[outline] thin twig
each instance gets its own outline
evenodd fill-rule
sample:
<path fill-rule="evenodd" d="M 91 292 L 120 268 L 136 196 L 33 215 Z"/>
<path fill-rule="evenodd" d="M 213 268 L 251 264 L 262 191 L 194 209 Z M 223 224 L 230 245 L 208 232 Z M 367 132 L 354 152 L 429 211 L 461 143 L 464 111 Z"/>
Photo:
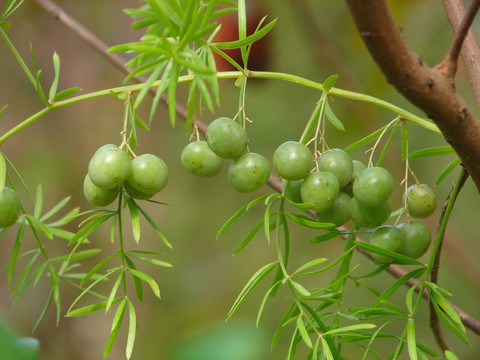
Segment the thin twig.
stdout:
<path fill-rule="evenodd" d="M 447 208 L 450 202 L 452 201 L 452 208 L 460 192 L 469 176 L 467 171 L 463 171 L 462 176 L 453 200 L 451 198 L 453 192 L 456 187 L 456 182 L 453 183 L 450 191 L 444 203 L 439 221 L 438 231 L 440 238 L 440 242 L 437 254 L 436 254 L 430 275 L 430 282 L 437 284 L 438 282 L 439 270 L 441 255 L 442 245 L 444 237 L 444 229 L 442 234 L 441 229 L 447 213 Z M 443 351 L 451 349 L 443 335 L 443 334 L 438 315 L 432 302 L 429 302 L 430 320 L 430 326 L 438 344 Z"/>
<path fill-rule="evenodd" d="M 480 62 L 480 47 L 475 32 L 471 26 L 468 31 L 462 47 L 462 55 L 463 61 L 468 72 L 470 81 L 475 95 L 477 106 L 480 110 L 480 68 L 478 65 Z M 466 10 L 463 0 L 442 0 L 448 19 L 451 24 L 453 31 L 457 32 L 463 19 L 465 18 Z"/>
<path fill-rule="evenodd" d="M 108 46 L 102 42 L 98 40 L 93 41 L 96 37 L 64 12 L 60 7 L 49 0 L 31 0 L 51 14 L 84 40 L 90 44 L 113 64 L 123 71 L 129 71 L 125 66 L 125 62 L 122 59 L 121 63 L 117 62 L 117 56 L 112 56 L 113 54 L 107 53 Z M 464 325 L 479 335 L 480 335 L 480 321 L 479 321 L 455 305 L 450 303 L 451 305 L 459 315 Z M 397 265 L 390 265 L 386 271 L 396 278 L 402 278 L 407 272 Z M 268 181 L 269 186 L 278 192 L 282 192 L 282 185 L 281 180 L 276 177 L 271 175 Z M 187 112 L 185 108 L 177 104 L 176 109 L 179 116 L 185 119 Z M 204 133 L 206 129 L 206 125 L 198 120 L 197 121 L 200 132 Z M 410 279 L 405 285 L 410 287 L 418 283 L 416 279 Z M 369 257 L 372 257 L 367 251 L 357 248 L 359 252 Z M 429 301 L 429 295 L 424 291 L 423 298 Z M 419 286 L 415 290 L 417 293 L 421 290 Z M 135 78 L 135 80 L 140 82 L 142 78 Z"/>
<path fill-rule="evenodd" d="M 458 59 L 463 43 L 465 39 L 477 12 L 480 6 L 480 0 L 473 0 L 469 8 L 458 29 L 456 30 L 455 35 L 450 48 L 446 56 L 442 62 L 434 68 L 441 73 L 452 79 L 454 78 L 457 68 Z"/>

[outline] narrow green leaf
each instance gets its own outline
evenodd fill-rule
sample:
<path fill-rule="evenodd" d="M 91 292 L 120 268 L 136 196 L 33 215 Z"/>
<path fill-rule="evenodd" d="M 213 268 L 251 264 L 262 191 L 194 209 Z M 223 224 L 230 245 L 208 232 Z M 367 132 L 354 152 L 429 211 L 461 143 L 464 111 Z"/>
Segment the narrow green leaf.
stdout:
<path fill-rule="evenodd" d="M 345 128 L 343 124 L 334 113 L 331 108 L 328 102 L 329 101 L 325 101 L 325 114 L 327 118 L 334 127 L 341 131 L 345 131 Z"/>
<path fill-rule="evenodd" d="M 8 286 L 11 286 L 11 283 L 13 278 L 15 267 L 23 237 L 25 228 L 25 223 L 26 222 L 22 221 L 18 231 L 17 234 L 10 259 L 10 261 L 8 265 L 8 277 L 7 275 L 8 282 Z"/>
<path fill-rule="evenodd" d="M 457 158 L 451 162 L 440 174 L 437 178 L 435 182 L 435 185 L 437 185 L 451 172 L 461 163 L 461 159 Z"/>
<path fill-rule="evenodd" d="M 446 146 L 442 147 L 436 147 L 426 148 L 414 151 L 409 154 L 408 158 L 411 159 L 415 159 L 425 157 L 444 155 L 450 154 L 455 152 L 453 148 L 450 146 Z"/>
<path fill-rule="evenodd" d="M 334 229 L 330 229 L 325 234 L 317 236 L 308 240 L 307 243 L 313 244 L 323 242 L 325 242 L 336 238 L 345 233 Z"/>
<path fill-rule="evenodd" d="M 71 198 L 71 196 L 69 196 L 63 199 L 58 203 L 50 210 L 41 217 L 40 218 L 40 213 L 37 217 L 37 215 L 34 215 L 41 220 L 40 221 L 44 222 L 50 218 L 63 208 L 70 200 Z"/>
<path fill-rule="evenodd" d="M 167 247 L 172 248 L 172 246 L 165 236 L 150 216 L 137 204 L 137 207 L 144 217 L 149 223 L 152 227 L 156 233 L 162 241 Z"/>
<path fill-rule="evenodd" d="M 29 215 L 26 215 L 26 217 L 30 225 L 35 228 L 42 232 L 48 239 L 52 240 L 53 238 L 53 236 L 50 230 L 46 225 L 36 218 Z"/>
<path fill-rule="evenodd" d="M 171 268 L 169 267 L 173 267 L 173 265 L 167 262 L 151 258 L 137 255 L 135 254 L 130 253 L 129 255 L 139 259 L 143 261 L 157 266 Z"/>
<path fill-rule="evenodd" d="M 57 102 L 70 96 L 82 90 L 81 88 L 77 87 L 71 87 L 73 88 L 66 89 L 61 91 L 56 94 L 53 100 L 55 102 Z"/>
<path fill-rule="evenodd" d="M 84 277 L 81 282 L 82 285 L 86 282 L 92 278 L 92 276 L 98 272 L 98 270 L 111 260 L 115 258 L 120 255 L 117 253 L 116 253 L 102 260 L 93 267 Z"/>
<path fill-rule="evenodd" d="M 471 345 L 470 341 L 468 339 L 465 335 L 463 331 L 462 331 L 457 327 L 455 323 L 454 323 L 447 317 L 443 311 L 439 306 L 435 300 L 431 301 L 437 314 L 439 318 L 451 331 L 454 334 L 467 345 Z"/>
<path fill-rule="evenodd" d="M 407 322 L 407 345 L 409 356 L 411 360 L 416 360 L 418 359 L 416 342 L 415 325 L 414 320 L 413 318 L 409 318 Z"/>
<path fill-rule="evenodd" d="M 297 318 L 296 325 L 301 337 L 304 342 L 309 348 L 313 348 L 313 345 L 309 336 L 308 332 L 302 319 L 303 316 L 301 315 Z"/>
<path fill-rule="evenodd" d="M 3 156 L 3 157 L 6 161 L 17 177 L 21 183 L 23 187 L 31 198 L 34 199 L 34 197 L 31 192 L 23 178 L 21 176 L 17 169 L 16 169 L 11 161 L 4 155 Z M 8 177 L 8 174 L 7 175 Z"/>
<path fill-rule="evenodd" d="M 49 295 L 45 304 L 32 330 L 32 332 L 35 332 L 38 327 L 42 322 L 45 317 L 47 312 L 50 307 L 51 303 L 53 299 L 54 293 L 54 289 L 52 288 L 49 293 Z"/>
<path fill-rule="evenodd" d="M 289 319 L 292 313 L 296 309 L 296 304 L 294 303 L 290 305 L 290 306 L 284 314 L 278 326 L 272 339 L 271 346 L 272 351 L 278 341 L 282 332 L 283 332 L 284 327 L 284 323 Z"/>
<path fill-rule="evenodd" d="M 152 291 L 156 297 L 161 298 L 160 294 L 160 290 L 157 283 L 156 282 L 151 276 L 143 272 L 136 270 L 132 268 L 128 268 L 127 271 L 131 273 L 134 276 L 145 282 L 151 287 Z"/>
<path fill-rule="evenodd" d="M 342 327 L 332 329 L 328 331 L 323 334 L 324 336 L 341 334 L 347 332 L 352 332 L 362 330 L 367 330 L 372 329 L 378 327 L 374 324 L 368 323 L 362 323 L 364 324 L 359 324 Z"/>
<path fill-rule="evenodd" d="M 74 317 L 86 315 L 103 309 L 107 306 L 107 301 L 97 303 L 93 304 L 76 309 L 69 312 L 64 316 L 68 317 Z M 116 304 L 122 300 L 123 300 L 123 297 L 119 298 L 117 298 L 112 301 L 112 305 Z"/>
<path fill-rule="evenodd" d="M 178 75 L 180 71 L 180 66 L 175 63 L 173 66 L 168 87 L 167 94 L 167 100 L 169 112 L 169 115 L 172 127 L 176 126 L 175 125 L 176 119 L 176 90 Z M 179 62 L 180 58 L 175 59 Z"/>
<path fill-rule="evenodd" d="M 417 347 L 421 352 L 420 354 L 424 353 L 436 358 L 439 358 L 439 356 L 436 352 L 429 348 L 417 342 Z"/>
<path fill-rule="evenodd" d="M 43 193 L 41 184 L 38 184 L 37 187 L 35 203 L 34 212 L 34 217 L 38 219 L 40 217 L 43 206 Z"/>
<path fill-rule="evenodd" d="M 353 143 L 345 148 L 346 153 L 347 152 L 352 151 L 361 147 L 367 144 L 380 136 L 388 126 L 388 124 L 387 124 L 365 137 Z"/>
<path fill-rule="evenodd" d="M 409 280 L 418 276 L 419 276 L 425 272 L 425 268 L 422 267 L 411 271 L 406 274 L 397 280 L 378 297 L 371 307 L 376 307 L 380 306 L 383 302 L 383 301 L 388 299 L 394 293 Z"/>
<path fill-rule="evenodd" d="M 302 297 L 308 297 L 312 295 L 304 286 L 299 283 L 289 279 L 288 281 Z"/>
<path fill-rule="evenodd" d="M 428 286 L 429 292 L 432 297 L 433 297 L 435 301 L 443 310 L 463 334 L 467 334 L 464 326 L 459 315 L 458 314 L 441 294 L 434 288 L 430 286 Z"/>
<path fill-rule="evenodd" d="M 336 224 L 330 223 L 325 223 L 317 221 L 314 220 L 306 216 L 292 213 L 290 212 L 284 212 L 288 217 L 296 223 L 305 227 L 315 229 L 325 229 L 334 228 Z"/>
<path fill-rule="evenodd" d="M 256 325 L 257 329 L 260 322 L 260 319 L 262 314 L 267 300 L 276 289 L 278 285 L 280 285 L 282 281 L 281 280 L 272 284 L 272 285 L 263 298 L 261 304 L 257 313 Z"/>
<path fill-rule="evenodd" d="M 278 262 L 273 262 L 265 265 L 256 272 L 248 281 L 236 299 L 234 303 L 229 311 L 227 319 L 231 318 L 238 308 L 243 302 L 245 299 L 258 284 L 276 267 L 278 266 Z"/>
<path fill-rule="evenodd" d="M 133 304 L 130 299 L 127 298 L 127 301 L 129 313 L 129 325 L 127 338 L 126 351 L 126 359 L 130 359 L 132 354 L 135 340 L 136 336 L 137 324 L 137 319 L 135 309 Z"/>
<path fill-rule="evenodd" d="M 403 264 L 407 264 L 414 265 L 425 266 L 421 262 L 417 260 L 401 254 L 391 251 L 360 241 L 354 241 L 354 244 L 360 248 L 366 250 L 370 252 L 379 254 L 389 258 L 396 262 Z"/>
<path fill-rule="evenodd" d="M 49 91 L 49 103 L 53 103 L 54 99 L 58 86 L 59 79 L 60 73 L 60 59 L 57 53 L 55 52 L 54 51 L 53 57 L 54 77 L 54 78 Z"/>
<path fill-rule="evenodd" d="M 72 254 L 68 254 L 59 256 L 54 258 L 51 258 L 50 261 L 56 262 L 71 261 L 88 258 L 88 257 L 92 257 L 96 255 L 102 251 L 101 249 L 90 249 L 81 251 Z"/>
<path fill-rule="evenodd" d="M 237 254 L 246 247 L 249 243 L 251 241 L 264 225 L 264 221 L 262 218 L 250 231 L 235 249 L 233 254 Z"/>
<path fill-rule="evenodd" d="M 449 350 L 445 350 L 445 353 L 444 354 L 447 360 L 458 360 L 457 356 L 452 352 Z"/>
<path fill-rule="evenodd" d="M 322 347 L 323 349 L 327 360 L 335 360 L 335 358 L 333 356 L 331 349 L 329 345 L 323 336 L 320 339 L 322 343 Z"/>
<path fill-rule="evenodd" d="M 124 273 L 125 272 L 121 271 L 118 276 L 109 294 L 105 307 L 105 313 L 109 313 L 108 312 L 113 303 L 115 299 L 116 294 L 121 283 L 122 279 L 124 279 Z"/>
<path fill-rule="evenodd" d="M 415 291 L 416 288 L 421 285 L 421 283 L 417 283 L 411 287 L 410 288 L 407 293 L 405 298 L 406 304 L 409 314 L 412 314 L 413 312 L 413 295 Z"/>
<path fill-rule="evenodd" d="M 6 177 L 6 166 L 5 159 L 3 155 L 4 154 L 0 152 L 0 194 L 3 190 L 5 185 Z"/>
<path fill-rule="evenodd" d="M 134 276 L 133 278 L 134 282 L 135 290 L 137 298 L 140 302 L 143 301 L 143 291 L 142 280 Z M 125 260 L 127 263 L 128 267 L 134 270 L 138 270 L 137 269 L 134 263 L 130 258 L 129 256 L 125 256 Z"/>
<path fill-rule="evenodd" d="M 137 204 L 136 203 L 128 194 L 125 194 L 125 198 L 130 212 L 130 217 L 131 219 L 133 236 L 136 243 L 138 244 L 140 239 L 140 221 Z"/>
<path fill-rule="evenodd" d="M 104 359 L 108 356 L 115 341 L 122 323 L 125 312 L 126 303 L 127 299 L 123 298 L 121 302 L 119 304 L 116 311 L 113 321 L 112 320 L 111 332 L 104 350 L 104 354 L 103 355 Z"/>
<path fill-rule="evenodd" d="M 322 85 L 325 91 L 327 92 L 334 86 L 338 79 L 338 75 L 336 74 L 334 75 L 332 75 L 327 78 Z"/>
<path fill-rule="evenodd" d="M 291 274 L 292 277 L 297 274 L 305 270 L 315 266 L 319 265 L 323 263 L 328 259 L 326 258 L 319 258 L 310 261 L 301 266 Z"/>
<path fill-rule="evenodd" d="M 276 22 L 276 19 L 274 19 L 253 35 L 248 36 L 245 38 L 240 40 L 228 42 L 223 42 L 213 43 L 214 46 L 220 49 L 230 49 L 241 48 L 241 47 L 252 43 L 258 40 L 264 36 L 272 29 Z"/>

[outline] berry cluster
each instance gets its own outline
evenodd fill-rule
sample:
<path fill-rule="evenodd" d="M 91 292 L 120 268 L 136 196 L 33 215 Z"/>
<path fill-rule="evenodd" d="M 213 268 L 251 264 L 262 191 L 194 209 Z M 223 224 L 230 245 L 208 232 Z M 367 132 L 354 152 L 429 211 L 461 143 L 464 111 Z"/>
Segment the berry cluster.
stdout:
<path fill-rule="evenodd" d="M 127 153 L 115 145 L 111 144 L 107 144 L 98 149 L 90 160 L 88 167 L 88 172 L 84 180 L 83 189 L 85 198 L 92 204 L 98 206 L 106 206 L 115 200 L 119 194 L 122 188 L 132 197 L 138 199 L 148 199 L 163 189 L 167 183 L 168 179 L 168 169 L 163 160 L 156 156 L 151 154 L 144 154 L 131 159 Z"/>
<path fill-rule="evenodd" d="M 206 133 L 206 141 L 196 141 L 189 144 L 184 148 L 181 157 L 181 162 L 186 169 L 199 176 L 208 177 L 216 175 L 221 169 L 223 165 L 223 159 L 233 159 L 228 172 L 228 179 L 233 188 L 240 192 L 247 193 L 252 192 L 263 186 L 267 182 L 270 175 L 270 167 L 267 159 L 263 156 L 259 154 L 251 152 L 244 153 L 247 147 L 248 139 L 247 133 L 238 123 L 227 117 L 221 117 L 209 124 Z"/>
<path fill-rule="evenodd" d="M 322 154 L 316 161 L 316 170 L 311 171 L 314 158 L 308 147 L 298 142 L 288 141 L 279 146 L 275 152 L 273 160 L 275 169 L 284 180 L 283 185 L 288 199 L 295 203 L 308 203 L 315 212 L 319 221 L 331 223 L 338 227 L 343 225 L 351 219 L 359 228 L 377 228 L 371 236 L 371 244 L 381 248 L 400 253 L 416 259 L 426 252 L 431 241 L 430 230 L 420 221 L 404 223 L 397 226 L 382 225 L 390 217 L 392 210 L 390 197 L 394 189 L 394 181 L 390 172 L 382 167 L 367 167 L 361 162 L 353 159 L 343 150 L 333 149 Z M 404 202 L 408 215 L 415 218 L 423 218 L 432 214 L 436 207 L 436 198 L 430 186 L 422 184 L 409 187 L 404 196 Z M 391 260 L 384 256 L 374 255 L 375 261 L 386 262 Z"/>

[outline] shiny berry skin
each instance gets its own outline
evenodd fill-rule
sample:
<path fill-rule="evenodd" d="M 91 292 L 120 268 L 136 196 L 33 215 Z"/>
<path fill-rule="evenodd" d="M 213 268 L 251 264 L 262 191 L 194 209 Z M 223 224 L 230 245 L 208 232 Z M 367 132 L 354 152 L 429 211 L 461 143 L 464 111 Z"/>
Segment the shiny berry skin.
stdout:
<path fill-rule="evenodd" d="M 138 156 L 131 161 L 131 172 L 127 180 L 130 186 L 143 193 L 150 194 L 155 194 L 162 190 L 166 185 L 168 181 L 168 168 L 164 161 L 158 157 L 152 154 L 143 154 Z"/>
<path fill-rule="evenodd" d="M 400 230 L 405 244 L 402 254 L 403 254 L 412 258 L 417 259 L 427 252 L 431 242 L 431 233 L 428 227 L 423 223 L 419 221 L 411 221 L 413 222 L 403 223 L 397 226 Z"/>
<path fill-rule="evenodd" d="M 127 181 L 123 183 L 123 186 L 127 194 L 131 196 L 131 197 L 135 199 L 142 200 L 150 199 L 154 194 L 148 194 L 138 190 L 133 187 Z"/>
<path fill-rule="evenodd" d="M 303 203 L 303 201 L 301 197 L 301 187 L 303 183 L 304 180 L 292 181 L 287 181 L 287 180 L 283 179 L 282 182 L 282 187 L 283 191 L 287 190 L 286 192 L 286 198 L 295 203 Z M 287 188 L 286 190 L 286 186 L 288 182 L 289 182 L 288 190 Z"/>
<path fill-rule="evenodd" d="M 121 149 L 115 146 L 106 145 L 99 149 L 98 149 L 91 159 L 88 166 L 88 174 L 92 183 L 103 189 L 111 189 L 117 187 L 123 183 L 130 174 L 131 168 L 131 162 L 129 156 Z"/>
<path fill-rule="evenodd" d="M 268 181 L 270 174 L 270 166 L 267 159 L 261 155 L 256 153 L 245 153 L 236 159 L 229 167 L 228 176 L 229 183 L 239 192 L 246 193 L 252 192 L 262 187 Z"/>
<path fill-rule="evenodd" d="M 181 163 L 186 169 L 199 176 L 206 177 L 210 177 L 215 175 L 222 169 L 223 161 L 220 157 L 213 152 L 205 141 L 194 141 L 187 145 L 182 152 L 181 157 Z"/>
<path fill-rule="evenodd" d="M 317 212 L 325 211 L 332 207 L 339 193 L 339 186 L 337 178 L 332 173 L 316 171 L 312 173 L 305 178 L 302 186 L 301 187 L 301 194 L 302 200 L 306 203 L 310 203 L 313 205 L 313 209 Z"/>
<path fill-rule="evenodd" d="M 374 228 L 383 224 L 389 217 L 391 213 L 392 207 L 390 199 L 385 200 L 385 201 L 378 205 L 373 207 L 367 207 L 359 203 L 356 198 L 352 198 L 350 205 L 350 214 L 351 218 L 359 227 L 364 228 Z"/>
<path fill-rule="evenodd" d="M 0 228 L 5 228 L 15 224 L 19 217 L 21 212 L 21 205 L 20 200 L 16 192 L 8 187 L 4 187 L 0 195 Z"/>
<path fill-rule="evenodd" d="M 342 188 L 341 190 L 345 192 L 352 197 L 353 197 L 353 183 L 355 179 L 358 175 L 361 172 L 366 169 L 366 166 L 361 162 L 357 160 L 352 160 L 353 166 L 353 171 L 352 178 L 347 185 Z"/>
<path fill-rule="evenodd" d="M 105 206 L 111 204 L 118 196 L 120 188 L 119 186 L 111 189 L 106 189 L 100 188 L 94 184 L 90 179 L 89 175 L 87 174 L 84 179 L 83 188 L 83 192 L 85 197 L 87 201 L 96 206 Z"/>
<path fill-rule="evenodd" d="M 404 246 L 404 242 L 401 233 L 399 229 L 393 226 L 386 225 L 378 228 L 372 233 L 370 240 L 370 244 L 378 247 L 382 249 L 392 251 L 398 253 L 402 253 Z M 378 262 L 382 263 L 386 263 L 392 261 L 392 259 L 380 254 L 371 253 L 372 257 Z"/>
<path fill-rule="evenodd" d="M 287 141 L 279 146 L 276 150 L 273 156 L 273 160 L 274 168 L 283 179 L 294 181 L 304 179 L 309 174 L 313 167 L 313 156 L 309 148 L 299 142 L 291 141 Z"/>
<path fill-rule="evenodd" d="M 392 194 L 394 186 L 394 181 L 392 176 L 388 170 L 380 167 L 372 167 L 364 170 L 356 177 L 353 183 L 353 193 L 358 202 L 365 206 L 371 207 L 376 206 L 384 202 Z"/>
<path fill-rule="evenodd" d="M 230 159 L 234 159 L 241 155 L 245 151 L 248 141 L 247 133 L 238 122 L 236 122 L 229 118 L 221 117 L 209 124 L 206 131 L 206 137 L 208 145 L 212 151 L 222 158 Z"/>
<path fill-rule="evenodd" d="M 322 222 L 331 223 L 335 224 L 337 227 L 345 224 L 350 218 L 350 205 L 351 197 L 343 191 L 340 191 L 332 207 L 325 211 L 316 213 L 318 220 Z"/>
<path fill-rule="evenodd" d="M 407 195 L 406 199 L 407 209 L 408 214 L 412 217 L 417 218 L 425 218 L 431 215 L 435 211 L 437 204 L 436 198 L 434 192 L 428 185 L 424 184 L 418 185 L 413 185 L 408 188 L 406 193 Z"/>
<path fill-rule="evenodd" d="M 339 186 L 342 187 L 346 186 L 353 178 L 353 163 L 351 158 L 349 154 L 344 151 L 340 149 L 333 149 L 329 151 L 324 153 L 319 157 L 317 161 L 318 165 L 320 171 L 324 171 L 329 172 L 335 175 L 339 182 Z"/>

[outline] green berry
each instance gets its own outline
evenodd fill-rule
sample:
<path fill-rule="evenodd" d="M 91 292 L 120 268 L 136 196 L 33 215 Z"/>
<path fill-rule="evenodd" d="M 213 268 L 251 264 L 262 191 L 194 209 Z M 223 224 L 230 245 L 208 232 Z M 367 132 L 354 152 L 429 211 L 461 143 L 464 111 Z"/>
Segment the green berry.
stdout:
<path fill-rule="evenodd" d="M 19 217 L 21 212 L 21 203 L 19 198 L 16 192 L 8 187 L 4 187 L 0 194 L 0 228 L 5 228 L 15 224 Z"/>
<path fill-rule="evenodd" d="M 248 141 L 247 133 L 238 122 L 236 122 L 229 118 L 221 117 L 209 124 L 206 131 L 206 137 L 208 145 L 214 153 L 216 153 L 219 157 L 229 159 L 234 159 L 241 155 L 245 151 Z"/>
<path fill-rule="evenodd" d="M 358 202 L 357 198 L 352 198 L 350 205 L 350 214 L 351 218 L 359 227 L 364 228 L 374 228 L 383 224 L 389 217 L 391 213 L 392 207 L 390 199 L 388 199 L 378 205 L 373 207 L 369 207 L 365 206 Z"/>
<path fill-rule="evenodd" d="M 394 181 L 392 176 L 388 170 L 380 167 L 372 167 L 364 170 L 356 177 L 353 183 L 353 193 L 358 202 L 365 206 L 371 207 L 376 206 L 384 202 L 392 194 L 394 186 Z"/>
<path fill-rule="evenodd" d="M 339 182 L 339 186 L 342 187 L 346 186 L 352 179 L 353 175 L 353 163 L 351 158 L 349 154 L 344 151 L 340 149 L 333 149 L 329 151 L 322 154 L 317 161 L 318 163 L 319 170 L 329 172 L 335 175 Z"/>
<path fill-rule="evenodd" d="M 117 187 L 123 183 L 130 174 L 131 168 L 130 169 L 131 162 L 129 156 L 121 149 L 115 146 L 106 145 L 99 149 L 98 149 L 91 159 L 88 166 L 88 174 L 92 182 L 98 187 L 105 189 L 111 189 Z"/>
<path fill-rule="evenodd" d="M 332 207 L 336 198 L 337 198 L 339 191 L 339 186 L 337 178 L 332 173 L 316 171 L 312 173 L 305 178 L 302 186 L 301 187 L 301 195 L 303 202 L 312 204 L 315 211 L 320 212 L 325 211 Z"/>
<path fill-rule="evenodd" d="M 378 228 L 371 234 L 370 244 L 385 250 L 387 250 L 398 253 L 402 253 L 404 246 L 404 242 L 401 233 L 399 229 L 393 226 L 386 225 Z M 372 253 L 372 257 L 378 262 L 382 263 L 386 263 L 392 261 L 392 259 L 380 254 Z"/>
<path fill-rule="evenodd" d="M 118 186 L 114 188 L 108 189 L 104 189 L 97 186 L 92 182 L 88 174 L 84 178 L 83 188 L 83 192 L 85 197 L 87 201 L 96 206 L 105 206 L 111 204 L 117 197 L 119 193 L 120 187 Z"/>
<path fill-rule="evenodd" d="M 423 255 L 428 249 L 430 245 L 431 241 L 431 234 L 429 228 L 423 223 L 419 221 L 412 221 L 414 222 L 403 223 L 397 226 L 401 232 L 405 245 L 402 252 L 403 254 L 412 258 L 417 259 Z"/>
<path fill-rule="evenodd" d="M 267 159 L 261 155 L 254 153 L 246 153 L 237 158 L 229 167 L 228 176 L 229 181 L 233 188 L 240 192 L 247 193 L 255 191 L 265 185 L 270 175 L 270 167 Z"/>
<path fill-rule="evenodd" d="M 221 169 L 223 165 L 223 160 L 218 155 L 213 152 L 205 141 L 194 141 L 187 145 L 182 152 L 181 159 L 182 164 L 186 169 L 199 176 L 206 177 L 210 177 L 216 175 Z"/>
<path fill-rule="evenodd" d="M 306 177 L 310 172 L 313 166 L 313 156 L 308 147 L 298 142 L 293 141 L 289 141 L 280 145 L 276 150 L 273 157 L 274 168 L 282 178 L 293 181 L 300 180 Z"/>
<path fill-rule="evenodd" d="M 168 181 L 168 168 L 164 161 L 155 155 L 149 154 L 144 154 L 139 156 L 138 156 L 131 161 L 131 172 L 127 179 L 128 183 L 134 188 L 142 193 L 151 194 L 155 194 L 162 190 L 166 185 Z"/>
<path fill-rule="evenodd" d="M 325 211 L 321 212 L 317 212 L 317 219 L 322 222 L 334 223 L 337 227 L 345 224 L 350 218 L 350 205 L 351 197 L 343 191 L 340 191 L 332 207 Z"/>
<path fill-rule="evenodd" d="M 425 218 L 431 215 L 435 211 L 437 204 L 436 198 L 433 191 L 428 185 L 424 184 L 418 185 L 413 185 L 408 188 L 406 194 L 406 201 L 408 214 L 412 217 L 417 218 Z"/>

